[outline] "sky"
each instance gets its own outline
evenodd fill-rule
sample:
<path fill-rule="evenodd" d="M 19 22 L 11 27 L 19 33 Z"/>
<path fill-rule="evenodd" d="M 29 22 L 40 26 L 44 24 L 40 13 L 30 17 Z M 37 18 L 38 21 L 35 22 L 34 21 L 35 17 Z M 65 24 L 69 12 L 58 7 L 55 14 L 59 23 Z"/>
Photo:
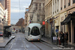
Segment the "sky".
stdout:
<path fill-rule="evenodd" d="M 31 0 L 11 0 L 11 24 L 16 24 L 20 18 L 26 18 L 24 17 L 25 15 L 25 9 L 28 8 L 31 2 Z"/>

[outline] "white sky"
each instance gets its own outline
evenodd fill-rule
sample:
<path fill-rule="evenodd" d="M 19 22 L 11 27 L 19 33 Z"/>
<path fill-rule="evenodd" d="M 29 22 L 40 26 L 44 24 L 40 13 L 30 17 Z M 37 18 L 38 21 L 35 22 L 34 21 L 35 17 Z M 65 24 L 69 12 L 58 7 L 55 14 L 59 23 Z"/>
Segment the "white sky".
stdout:
<path fill-rule="evenodd" d="M 25 14 L 25 8 L 28 8 L 31 2 L 31 0 L 11 0 L 11 24 L 16 24 L 20 18 L 24 18 Z M 19 3 L 19 1 L 20 1 L 20 2 Z"/>

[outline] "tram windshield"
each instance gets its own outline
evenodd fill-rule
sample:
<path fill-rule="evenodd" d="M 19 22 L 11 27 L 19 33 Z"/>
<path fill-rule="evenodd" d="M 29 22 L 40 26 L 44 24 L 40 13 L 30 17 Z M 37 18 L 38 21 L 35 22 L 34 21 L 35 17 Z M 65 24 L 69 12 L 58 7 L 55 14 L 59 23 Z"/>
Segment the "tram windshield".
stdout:
<path fill-rule="evenodd" d="M 38 27 L 33 27 L 31 31 L 31 35 L 38 36 L 36 35 L 40 35 L 40 32 Z"/>

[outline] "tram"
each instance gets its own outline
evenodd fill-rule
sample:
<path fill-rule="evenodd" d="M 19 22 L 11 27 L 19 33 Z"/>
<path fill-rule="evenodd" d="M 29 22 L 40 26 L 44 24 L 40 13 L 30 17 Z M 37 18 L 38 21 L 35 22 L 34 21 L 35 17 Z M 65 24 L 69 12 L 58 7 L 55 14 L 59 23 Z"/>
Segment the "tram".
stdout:
<path fill-rule="evenodd" d="M 37 40 L 40 41 L 41 37 L 41 33 L 40 28 L 41 30 L 42 25 L 38 23 L 32 23 L 28 25 L 25 29 L 25 39 L 27 39 L 29 41 L 33 41 Z"/>

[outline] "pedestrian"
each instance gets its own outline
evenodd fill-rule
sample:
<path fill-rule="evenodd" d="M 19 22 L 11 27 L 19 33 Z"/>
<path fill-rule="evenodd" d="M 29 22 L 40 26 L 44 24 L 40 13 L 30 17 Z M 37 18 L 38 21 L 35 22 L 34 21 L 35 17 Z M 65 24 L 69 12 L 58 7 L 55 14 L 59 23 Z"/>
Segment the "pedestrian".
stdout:
<path fill-rule="evenodd" d="M 68 43 L 68 32 L 65 32 L 64 37 L 64 41 L 67 46 Z"/>
<path fill-rule="evenodd" d="M 11 35 L 11 32 L 8 31 L 8 37 L 12 36 Z"/>
<path fill-rule="evenodd" d="M 61 44 L 60 37 L 61 31 L 59 31 L 58 34 L 58 41 L 57 41 L 60 46 Z"/>
<path fill-rule="evenodd" d="M 66 37 L 67 35 L 66 41 L 68 45 L 68 32 L 66 32 Z"/>
<path fill-rule="evenodd" d="M 60 40 L 62 45 L 64 46 L 64 35 L 62 31 L 61 30 L 60 36 Z"/>

